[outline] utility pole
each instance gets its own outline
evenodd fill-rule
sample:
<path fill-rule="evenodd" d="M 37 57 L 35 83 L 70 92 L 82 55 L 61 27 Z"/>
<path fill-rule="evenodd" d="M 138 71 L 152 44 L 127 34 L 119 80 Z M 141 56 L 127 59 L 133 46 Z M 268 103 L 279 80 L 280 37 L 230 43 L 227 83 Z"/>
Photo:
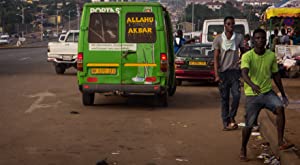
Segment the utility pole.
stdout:
<path fill-rule="evenodd" d="M 77 9 L 77 17 L 78 23 L 77 21 L 78 26 L 77 24 L 78 29 L 80 29 L 80 9 L 79 4 L 76 5 Z"/>
<path fill-rule="evenodd" d="M 69 31 L 70 29 L 70 13 L 71 11 L 70 10 L 68 11 L 69 15 Z"/>
<path fill-rule="evenodd" d="M 24 7 L 22 5 L 22 17 L 21 15 L 22 19 L 22 37 L 24 37 L 24 24 L 25 20 L 24 15 Z"/>
<path fill-rule="evenodd" d="M 194 32 L 194 2 L 192 2 L 192 32 Z"/>

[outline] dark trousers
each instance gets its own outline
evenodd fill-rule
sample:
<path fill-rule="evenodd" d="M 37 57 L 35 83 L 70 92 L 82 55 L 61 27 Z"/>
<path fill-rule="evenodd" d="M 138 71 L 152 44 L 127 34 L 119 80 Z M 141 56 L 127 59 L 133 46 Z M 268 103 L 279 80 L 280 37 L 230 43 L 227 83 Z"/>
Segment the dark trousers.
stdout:
<path fill-rule="evenodd" d="M 219 88 L 221 99 L 221 115 L 223 122 L 224 127 L 226 127 L 230 122 L 234 122 L 235 120 L 234 119 L 237 113 L 238 108 L 240 99 L 240 92 L 241 94 L 240 87 L 240 78 L 241 74 L 240 70 L 228 70 L 224 72 L 220 72 L 219 74 L 221 81 L 219 84 Z M 231 107 L 229 107 L 230 97 L 230 92 L 232 96 L 232 100 Z"/>

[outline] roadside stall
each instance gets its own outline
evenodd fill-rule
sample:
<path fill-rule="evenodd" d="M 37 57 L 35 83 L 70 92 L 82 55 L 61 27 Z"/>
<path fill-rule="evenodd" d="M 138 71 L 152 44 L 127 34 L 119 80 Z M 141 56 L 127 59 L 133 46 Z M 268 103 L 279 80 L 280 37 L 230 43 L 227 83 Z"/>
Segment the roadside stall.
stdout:
<path fill-rule="evenodd" d="M 269 22 L 270 30 L 275 30 L 274 23 L 280 24 L 278 31 L 283 28 L 284 28 L 289 36 L 291 43 L 290 45 L 286 44 L 285 45 L 281 44 L 275 46 L 275 52 L 282 76 L 288 77 L 290 78 L 298 76 L 300 72 L 300 42 L 297 42 L 297 38 L 299 41 L 300 35 L 300 3 L 297 4 L 293 3 L 293 6 L 290 5 L 282 7 L 271 7 L 266 10 L 264 14 L 264 21 Z M 272 42 L 272 40 L 269 41 Z"/>

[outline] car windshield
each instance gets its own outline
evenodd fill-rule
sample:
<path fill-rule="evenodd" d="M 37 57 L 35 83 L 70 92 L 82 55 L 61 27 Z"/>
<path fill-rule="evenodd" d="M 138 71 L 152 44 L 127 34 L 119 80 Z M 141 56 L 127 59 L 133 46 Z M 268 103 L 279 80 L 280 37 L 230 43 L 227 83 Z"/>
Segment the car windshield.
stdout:
<path fill-rule="evenodd" d="M 213 57 L 213 49 L 212 51 L 211 46 L 184 46 L 179 52 L 177 55 L 177 56 L 184 57 Z"/>

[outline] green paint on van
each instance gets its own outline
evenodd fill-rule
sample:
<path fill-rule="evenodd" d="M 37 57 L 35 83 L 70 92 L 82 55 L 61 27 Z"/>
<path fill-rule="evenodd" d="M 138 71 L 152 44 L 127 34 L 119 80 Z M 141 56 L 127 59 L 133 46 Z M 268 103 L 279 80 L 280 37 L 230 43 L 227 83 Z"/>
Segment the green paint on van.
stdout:
<path fill-rule="evenodd" d="M 167 105 L 167 97 L 173 95 L 176 89 L 172 29 L 169 14 L 161 4 L 157 3 L 121 2 L 87 3 L 84 5 L 80 28 L 80 32 L 78 46 L 78 71 L 77 75 L 79 88 L 82 93 L 83 105 L 92 105 L 94 101 L 94 93 L 102 93 L 111 92 L 122 95 L 139 94 L 151 94 L 156 96 L 162 101 L 163 105 Z"/>

